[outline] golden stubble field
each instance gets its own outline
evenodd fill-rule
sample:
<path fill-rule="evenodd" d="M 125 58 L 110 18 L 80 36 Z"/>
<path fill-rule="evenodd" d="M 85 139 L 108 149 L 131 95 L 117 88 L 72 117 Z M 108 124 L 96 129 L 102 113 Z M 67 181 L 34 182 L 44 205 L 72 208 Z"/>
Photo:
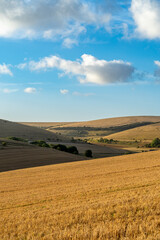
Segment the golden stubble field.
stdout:
<path fill-rule="evenodd" d="M 0 240 L 6 240 L 15 239 L 22 240 L 37 240 L 41 239 L 46 240 L 59 240 L 108 239 L 121 239 L 130 240 L 134 239 L 143 240 L 160 240 L 160 151 L 143 153 L 124 156 L 78 162 L 67 163 L 42 167 L 31 168 L 0 173 Z"/>

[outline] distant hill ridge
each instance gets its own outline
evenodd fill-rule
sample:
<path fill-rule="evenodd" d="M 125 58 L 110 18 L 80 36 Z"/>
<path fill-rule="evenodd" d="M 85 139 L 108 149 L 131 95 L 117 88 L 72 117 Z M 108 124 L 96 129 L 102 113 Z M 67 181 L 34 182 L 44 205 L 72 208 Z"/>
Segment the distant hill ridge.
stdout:
<path fill-rule="evenodd" d="M 150 123 L 155 123 L 160 122 L 160 116 L 133 116 L 129 117 L 125 117 L 109 118 L 88 121 L 74 122 L 38 122 L 24 122 L 23 124 L 31 126 L 44 127 L 50 127 L 52 126 L 56 128 L 57 127 L 95 127 L 93 128 L 99 127 L 103 128 L 119 126 L 145 122 Z"/>
<path fill-rule="evenodd" d="M 97 120 L 78 122 L 50 122 L 44 123 L 46 122 L 37 123 L 39 122 L 33 123 L 35 122 L 29 123 L 23 123 L 30 126 L 34 126 L 42 128 L 55 133 L 59 132 L 63 135 L 73 137 L 86 137 L 106 137 L 111 134 L 123 132 L 123 131 L 131 129 L 135 129 L 138 127 L 144 126 L 148 126 L 154 123 L 160 123 L 160 116 L 133 116 L 129 117 L 125 117 L 111 118 Z"/>

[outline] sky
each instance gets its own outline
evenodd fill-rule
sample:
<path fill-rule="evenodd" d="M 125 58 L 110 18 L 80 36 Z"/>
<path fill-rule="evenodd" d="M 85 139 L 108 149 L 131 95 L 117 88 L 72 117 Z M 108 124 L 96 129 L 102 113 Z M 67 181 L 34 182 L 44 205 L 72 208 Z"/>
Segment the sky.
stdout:
<path fill-rule="evenodd" d="M 154 0 L 50 0 L 0 0 L 0 118 L 13 121 L 45 121 L 49 122 L 62 121 L 80 121 L 125 116 L 160 115 L 160 13 L 160 0 Z"/>

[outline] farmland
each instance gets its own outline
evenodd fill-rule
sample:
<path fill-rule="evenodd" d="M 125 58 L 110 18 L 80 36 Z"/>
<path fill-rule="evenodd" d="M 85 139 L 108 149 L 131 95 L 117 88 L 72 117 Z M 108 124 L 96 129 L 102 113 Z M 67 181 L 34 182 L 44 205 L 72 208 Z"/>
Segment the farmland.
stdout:
<path fill-rule="evenodd" d="M 160 103 L 160 0 L 59 0 L 0 0 L 0 157 L 0 240 L 160 240 Z"/>
<path fill-rule="evenodd" d="M 83 161 L 25 169 L 0 173 L 0 207 L 1 213 L 0 222 L 1 228 L 0 235 L 0 239 L 42 239 L 46 240 L 55 239 L 134 239 L 152 239 L 156 240 L 160 239 L 160 220 L 159 216 L 160 212 L 159 202 L 160 188 L 160 151 L 144 153 L 116 157 L 99 159 L 87 161 Z"/>
<path fill-rule="evenodd" d="M 157 128 L 159 127 L 158 118 L 145 118 L 136 117 L 134 118 L 124 118 L 120 121 L 116 119 L 112 121 L 113 126 L 105 120 L 101 122 L 102 126 L 111 129 L 117 129 L 118 132 L 103 138 L 104 140 L 111 139 L 114 134 L 124 134 L 128 131 L 138 135 L 139 129 L 147 129 L 148 139 L 143 139 L 136 141 L 132 139 L 132 134 L 129 133 L 130 139 L 127 138 L 116 141 L 110 141 L 107 143 L 99 141 L 97 137 L 82 139 L 81 140 L 70 138 L 58 132 L 51 132 L 50 128 L 63 126 L 63 130 L 67 125 L 72 123 L 43 123 L 17 124 L 2 120 L 1 127 L 5 126 L 7 131 L 0 140 L 0 224 L 1 228 L 0 235 L 0 239 L 5 240 L 50 240 L 54 239 L 59 240 L 81 240 L 85 239 L 100 240 L 117 240 L 121 239 L 128 240 L 132 240 L 136 239 L 143 240 L 160 240 L 160 208 L 159 204 L 160 188 L 160 151 L 158 149 L 147 149 L 142 147 L 145 141 L 151 141 L 154 134 L 158 134 Z M 23 142 L 24 132 L 26 137 L 31 133 L 33 134 L 30 139 L 39 137 L 46 140 L 50 147 L 39 147 L 24 138 Z M 54 149 L 50 146 L 54 146 L 60 143 L 68 147 L 72 145 L 78 148 L 78 155 Z M 93 159 L 85 157 L 84 153 L 89 148 L 93 154 Z M 5 134 L 13 134 L 18 131 L 17 140 L 13 137 L 8 139 Z M 98 128 L 99 123 L 95 122 L 93 127 L 92 124 L 87 128 Z M 51 134 L 53 138 L 48 137 Z M 57 140 L 57 136 L 61 137 Z"/>

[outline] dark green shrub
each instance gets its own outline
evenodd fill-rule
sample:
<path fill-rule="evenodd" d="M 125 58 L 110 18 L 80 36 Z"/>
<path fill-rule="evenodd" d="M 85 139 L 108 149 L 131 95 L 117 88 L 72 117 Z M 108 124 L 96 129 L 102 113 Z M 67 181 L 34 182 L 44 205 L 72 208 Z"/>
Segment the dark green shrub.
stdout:
<path fill-rule="evenodd" d="M 40 147 L 45 147 L 49 148 L 49 144 L 45 143 L 44 143 L 40 145 L 42 146 Z"/>
<path fill-rule="evenodd" d="M 74 154 L 79 154 L 78 149 L 74 146 L 70 146 L 67 148 L 67 152 Z"/>
<path fill-rule="evenodd" d="M 90 150 L 86 150 L 85 152 L 85 156 L 88 157 L 92 158 L 93 156 L 92 155 L 92 151 Z"/>
<path fill-rule="evenodd" d="M 158 138 L 156 138 L 152 141 L 151 146 L 152 147 L 160 147 L 160 139 Z"/>
<path fill-rule="evenodd" d="M 67 152 L 67 147 L 66 146 L 61 144 L 56 144 L 58 145 L 54 145 L 53 148 L 61 151 Z"/>
<path fill-rule="evenodd" d="M 49 143 L 48 145 L 45 141 L 41 140 L 36 140 L 38 141 L 34 141 L 30 143 L 41 147 L 49 147 Z"/>

